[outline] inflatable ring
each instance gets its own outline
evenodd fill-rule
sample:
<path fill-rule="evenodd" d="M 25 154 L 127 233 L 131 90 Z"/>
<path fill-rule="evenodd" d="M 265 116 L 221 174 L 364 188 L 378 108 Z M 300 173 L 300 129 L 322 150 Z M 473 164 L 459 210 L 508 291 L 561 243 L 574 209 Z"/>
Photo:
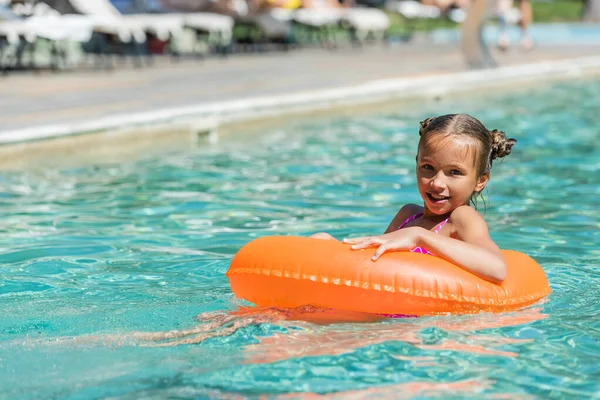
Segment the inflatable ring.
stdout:
<path fill-rule="evenodd" d="M 507 264 L 507 277 L 501 285 L 491 283 L 439 257 L 409 252 L 389 252 L 375 262 L 370 259 L 375 249 L 357 251 L 351 250 L 349 245 L 337 241 L 288 236 L 276 236 L 256 239 L 243 246 L 234 257 L 227 273 L 234 295 L 260 306 L 291 308 L 305 305 L 376 314 L 434 315 L 441 314 L 464 314 L 485 311 L 496 312 L 514 310 L 534 303 L 551 293 L 545 274 L 539 264 L 525 254 L 515 251 L 502 250 Z"/>

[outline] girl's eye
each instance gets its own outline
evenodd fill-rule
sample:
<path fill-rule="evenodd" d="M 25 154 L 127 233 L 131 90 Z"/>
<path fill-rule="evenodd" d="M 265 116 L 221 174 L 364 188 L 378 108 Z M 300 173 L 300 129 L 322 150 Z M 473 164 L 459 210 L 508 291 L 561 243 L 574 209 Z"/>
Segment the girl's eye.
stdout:
<path fill-rule="evenodd" d="M 427 170 L 433 170 L 433 167 L 429 164 L 424 164 L 422 167 L 422 169 Z"/>
<path fill-rule="evenodd" d="M 461 171 L 454 169 L 450 171 L 451 175 L 463 175 L 463 173 Z"/>

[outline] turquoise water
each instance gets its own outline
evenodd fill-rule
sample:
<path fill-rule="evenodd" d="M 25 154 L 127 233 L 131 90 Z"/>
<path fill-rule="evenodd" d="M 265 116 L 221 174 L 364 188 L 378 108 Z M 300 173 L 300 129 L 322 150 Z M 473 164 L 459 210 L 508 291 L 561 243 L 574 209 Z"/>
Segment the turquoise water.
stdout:
<path fill-rule="evenodd" d="M 542 45 L 563 46 L 575 45 L 582 46 L 596 46 L 600 45 L 600 25 L 596 24 L 554 23 L 545 23 L 541 24 L 532 24 L 528 29 L 528 33 L 536 44 Z M 430 35 L 431 40 L 437 43 L 455 43 L 459 41 L 460 37 L 460 32 L 456 29 L 440 29 L 432 32 Z M 493 24 L 487 24 L 482 31 L 482 35 L 486 43 L 493 45 L 497 42 L 500 32 L 498 26 Z M 513 45 L 518 45 L 521 36 L 520 27 L 513 25 L 508 25 L 506 31 L 510 40 Z"/>
<path fill-rule="evenodd" d="M 335 398 L 443 397 L 448 398 L 588 398 L 600 395 L 600 295 L 599 248 L 600 80 L 467 98 L 456 97 L 411 108 L 404 106 L 374 114 L 309 119 L 269 129 L 250 140 L 228 140 L 216 145 L 121 164 L 0 174 L 2 229 L 0 243 L 0 398 L 120 399 L 209 398 L 301 398 L 327 394 Z M 227 316 L 243 303 L 232 298 L 225 272 L 236 249 L 255 237 L 279 234 L 305 235 L 325 230 L 339 237 L 383 231 L 401 204 L 419 201 L 413 176 L 418 120 L 452 110 L 469 112 L 481 118 L 490 128 L 502 128 L 520 141 L 503 164 L 495 165 L 486 198 L 485 217 L 499 246 L 529 253 L 544 267 L 554 291 L 548 300 L 522 311 L 496 315 L 446 316 L 381 322 L 322 325 L 280 320 L 274 310 L 266 323 L 252 323 L 255 316 Z M 133 337 L 135 332 L 160 332 L 195 327 L 199 344 L 155 347 L 162 342 Z"/>

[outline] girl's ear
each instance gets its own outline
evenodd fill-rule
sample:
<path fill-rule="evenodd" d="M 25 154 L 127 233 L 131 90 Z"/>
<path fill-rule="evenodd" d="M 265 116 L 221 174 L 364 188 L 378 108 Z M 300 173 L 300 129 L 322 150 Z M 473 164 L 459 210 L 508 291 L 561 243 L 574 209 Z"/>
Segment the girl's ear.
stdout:
<path fill-rule="evenodd" d="M 484 189 L 490 178 L 490 173 L 489 173 L 482 175 L 477 179 L 477 183 L 475 189 L 476 192 L 479 193 Z"/>

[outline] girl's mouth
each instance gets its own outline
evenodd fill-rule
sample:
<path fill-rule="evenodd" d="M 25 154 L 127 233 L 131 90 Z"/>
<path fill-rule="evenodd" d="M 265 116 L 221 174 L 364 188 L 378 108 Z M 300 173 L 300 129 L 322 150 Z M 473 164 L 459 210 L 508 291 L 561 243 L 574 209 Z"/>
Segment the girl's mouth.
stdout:
<path fill-rule="evenodd" d="M 427 196 L 429 200 L 435 203 L 438 203 L 449 200 L 451 198 L 448 196 L 434 195 L 430 193 L 427 193 Z"/>

